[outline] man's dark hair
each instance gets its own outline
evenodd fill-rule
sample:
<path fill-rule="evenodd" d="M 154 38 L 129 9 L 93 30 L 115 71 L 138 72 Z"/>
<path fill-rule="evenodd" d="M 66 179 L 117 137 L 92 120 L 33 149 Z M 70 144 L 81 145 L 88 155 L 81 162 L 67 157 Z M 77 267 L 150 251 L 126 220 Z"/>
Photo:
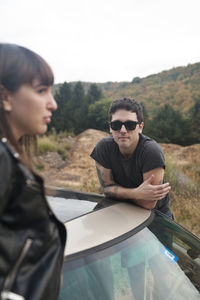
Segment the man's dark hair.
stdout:
<path fill-rule="evenodd" d="M 128 111 L 135 112 L 137 116 L 138 121 L 139 123 L 143 122 L 143 112 L 142 107 L 136 100 L 128 98 L 124 98 L 122 99 L 118 99 L 113 101 L 110 106 L 109 111 L 109 116 L 110 122 L 112 119 L 112 115 L 117 111 L 123 109 Z"/>

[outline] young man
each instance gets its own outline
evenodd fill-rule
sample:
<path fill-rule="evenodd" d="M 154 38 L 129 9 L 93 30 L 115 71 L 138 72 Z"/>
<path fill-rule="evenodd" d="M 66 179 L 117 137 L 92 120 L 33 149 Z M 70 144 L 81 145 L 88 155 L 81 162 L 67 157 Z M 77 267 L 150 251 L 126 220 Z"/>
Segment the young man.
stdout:
<path fill-rule="evenodd" d="M 170 187 L 169 183 L 164 183 L 164 171 L 165 167 L 164 156 L 161 147 L 153 140 L 142 134 L 144 124 L 143 119 L 143 114 L 141 105 L 132 99 L 124 98 L 125 99 L 114 100 L 109 109 L 110 123 L 110 131 L 112 136 L 104 138 L 100 140 L 90 155 L 96 162 L 97 173 L 99 178 L 100 183 L 106 196 L 122 199 L 128 199 L 141 206 L 148 209 L 156 208 L 170 217 L 172 217 L 172 213 L 169 206 L 169 195 Z"/>

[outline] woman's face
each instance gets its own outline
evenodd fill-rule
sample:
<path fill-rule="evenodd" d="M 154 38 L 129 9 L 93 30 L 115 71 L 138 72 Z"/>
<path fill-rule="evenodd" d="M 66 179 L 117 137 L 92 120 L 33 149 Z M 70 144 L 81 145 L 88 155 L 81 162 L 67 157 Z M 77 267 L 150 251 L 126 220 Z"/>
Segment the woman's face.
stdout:
<path fill-rule="evenodd" d="M 57 109 L 57 105 L 53 96 L 51 92 L 51 87 L 49 86 L 42 85 L 39 80 L 34 80 L 32 85 L 25 84 L 20 87 L 17 91 L 8 95 L 7 99 L 4 103 L 4 108 L 7 113 L 9 123 L 11 127 L 12 131 L 14 135 L 17 140 L 25 134 L 36 135 L 45 133 L 47 129 L 47 125 L 51 122 L 52 111 Z"/>

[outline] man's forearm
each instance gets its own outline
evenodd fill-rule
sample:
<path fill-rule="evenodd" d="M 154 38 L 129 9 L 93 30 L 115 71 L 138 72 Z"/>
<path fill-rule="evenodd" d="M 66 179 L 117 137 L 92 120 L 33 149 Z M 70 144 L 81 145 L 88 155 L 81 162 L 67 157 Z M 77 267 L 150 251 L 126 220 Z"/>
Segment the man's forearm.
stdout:
<path fill-rule="evenodd" d="M 111 184 L 113 185 L 105 186 L 103 190 L 105 195 L 109 197 L 111 197 L 123 199 L 132 199 L 133 197 L 134 192 L 132 191 L 135 189 L 125 188 L 120 186 L 116 184 Z"/>
<path fill-rule="evenodd" d="M 137 199 L 137 189 L 135 188 L 125 188 L 118 185 L 113 185 L 115 184 L 111 185 L 106 187 L 104 187 L 104 193 L 107 197 L 111 197 L 121 199 L 128 199 L 132 201 L 143 208 L 150 209 L 154 208 L 157 202 L 158 201 L 150 201 L 139 199 Z"/>

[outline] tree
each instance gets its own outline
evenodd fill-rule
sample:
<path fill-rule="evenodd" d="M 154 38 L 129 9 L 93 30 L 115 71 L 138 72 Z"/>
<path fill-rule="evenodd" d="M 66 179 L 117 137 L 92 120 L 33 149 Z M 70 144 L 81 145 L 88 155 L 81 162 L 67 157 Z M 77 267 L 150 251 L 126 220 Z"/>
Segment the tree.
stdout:
<path fill-rule="evenodd" d="M 88 105 L 89 105 L 99 100 L 101 100 L 99 99 L 103 96 L 102 95 L 101 91 L 96 84 L 92 84 L 90 85 L 86 98 L 87 96 L 87 101 Z"/>
<path fill-rule="evenodd" d="M 54 127 L 58 132 L 60 131 L 69 130 L 69 116 L 67 107 L 67 103 L 71 102 L 72 92 L 71 84 L 64 82 L 56 92 L 54 96 L 56 101 L 58 105 L 58 107 L 56 111 L 53 114 L 52 120 L 50 128 Z"/>
<path fill-rule="evenodd" d="M 187 128 L 187 122 L 178 111 L 174 110 L 169 104 L 166 104 L 158 110 L 158 111 L 154 118 L 150 121 L 149 128 L 149 135 L 153 138 L 158 142 L 167 143 L 172 143 L 176 144 L 185 145 L 187 144 L 188 133 Z"/>
<path fill-rule="evenodd" d="M 70 113 L 72 117 L 73 123 L 74 133 L 76 134 L 81 132 L 86 129 L 87 125 L 87 112 L 86 103 L 85 94 L 83 86 L 81 82 L 77 82 L 75 86 L 74 87 L 71 105 L 70 108 Z"/>
<path fill-rule="evenodd" d="M 149 135 L 149 122 L 148 113 L 146 109 L 146 107 L 144 103 L 145 102 L 140 102 L 140 104 L 142 107 L 143 113 L 144 123 L 144 127 L 143 132 L 145 135 Z"/>
<path fill-rule="evenodd" d="M 94 125 L 95 121 L 93 117 L 92 120 L 93 120 L 91 123 L 91 114 L 89 117 L 89 106 L 99 101 L 102 96 L 101 90 L 100 90 L 96 84 L 91 84 L 86 95 L 83 96 L 85 97 L 80 96 L 80 92 L 79 94 L 79 98 L 83 97 L 82 98 L 82 100 L 80 104 L 79 108 L 77 108 L 74 114 L 75 116 L 75 133 L 79 133 L 89 128 L 95 128 Z"/>
<path fill-rule="evenodd" d="M 141 78 L 139 77 L 134 77 L 132 81 L 132 84 L 139 84 L 141 82 Z"/>
<path fill-rule="evenodd" d="M 194 104 L 190 111 L 189 124 L 190 122 L 190 133 L 191 143 L 200 143 L 200 96 L 194 99 Z"/>
<path fill-rule="evenodd" d="M 91 128 L 104 131 L 108 131 L 109 129 L 108 114 L 108 110 L 112 100 L 105 98 L 102 99 L 90 105 L 88 111 L 88 124 L 89 128 Z"/>

